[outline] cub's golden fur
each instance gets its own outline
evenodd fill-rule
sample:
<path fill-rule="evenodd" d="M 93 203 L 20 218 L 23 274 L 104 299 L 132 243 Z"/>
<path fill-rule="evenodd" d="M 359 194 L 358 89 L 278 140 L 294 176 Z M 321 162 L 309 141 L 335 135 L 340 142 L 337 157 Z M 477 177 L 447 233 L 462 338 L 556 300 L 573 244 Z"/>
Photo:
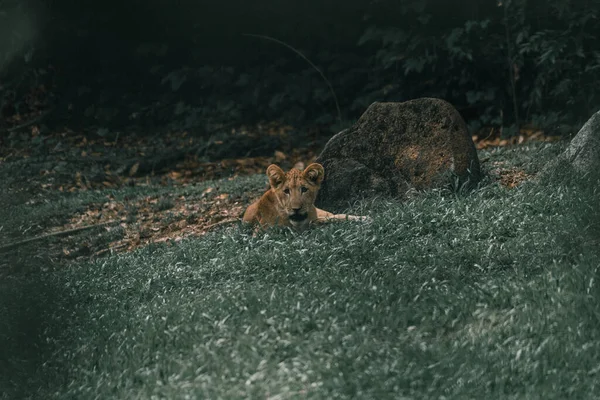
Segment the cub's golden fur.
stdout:
<path fill-rule="evenodd" d="M 268 227 L 276 225 L 291 227 L 298 230 L 306 229 L 310 224 L 327 222 L 333 220 L 349 220 L 366 222 L 370 221 L 370 217 L 365 217 L 341 214 L 335 214 L 316 208 L 314 202 L 324 176 L 324 169 L 319 163 L 312 163 L 304 171 L 294 168 L 286 173 L 278 166 L 273 164 L 268 167 L 266 173 L 269 179 L 270 189 L 258 200 L 249 206 L 243 216 L 243 222 L 258 224 L 262 227 Z"/>

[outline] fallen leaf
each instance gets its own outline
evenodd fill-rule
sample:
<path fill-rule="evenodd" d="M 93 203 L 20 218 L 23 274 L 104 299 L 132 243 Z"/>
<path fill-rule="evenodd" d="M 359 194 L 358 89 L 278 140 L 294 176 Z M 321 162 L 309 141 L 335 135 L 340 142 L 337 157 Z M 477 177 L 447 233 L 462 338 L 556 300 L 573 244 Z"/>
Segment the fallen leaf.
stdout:
<path fill-rule="evenodd" d="M 277 150 L 274 154 L 275 158 L 275 159 L 277 162 L 281 162 L 287 159 L 287 156 L 282 152 Z"/>
<path fill-rule="evenodd" d="M 139 168 L 140 163 L 138 162 L 137 162 L 130 168 L 129 172 L 129 176 L 134 176 L 137 172 Z"/>

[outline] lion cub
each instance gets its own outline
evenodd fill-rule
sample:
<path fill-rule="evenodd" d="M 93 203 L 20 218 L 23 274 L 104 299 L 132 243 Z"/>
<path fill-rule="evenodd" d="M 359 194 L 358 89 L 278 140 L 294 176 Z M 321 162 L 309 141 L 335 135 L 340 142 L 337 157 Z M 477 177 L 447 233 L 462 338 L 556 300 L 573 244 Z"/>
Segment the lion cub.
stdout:
<path fill-rule="evenodd" d="M 279 166 L 272 164 L 267 168 L 266 174 L 269 179 L 270 189 L 258 200 L 249 206 L 243 215 L 243 221 L 247 223 L 258 223 L 262 227 L 268 227 L 276 225 L 291 227 L 298 230 L 303 230 L 313 223 L 321 223 L 336 220 L 347 220 L 368 222 L 372 220 L 368 217 L 340 214 L 335 214 L 316 208 L 314 202 L 324 176 L 324 168 L 319 163 L 312 163 L 302 171 L 293 167 L 287 174 Z"/>

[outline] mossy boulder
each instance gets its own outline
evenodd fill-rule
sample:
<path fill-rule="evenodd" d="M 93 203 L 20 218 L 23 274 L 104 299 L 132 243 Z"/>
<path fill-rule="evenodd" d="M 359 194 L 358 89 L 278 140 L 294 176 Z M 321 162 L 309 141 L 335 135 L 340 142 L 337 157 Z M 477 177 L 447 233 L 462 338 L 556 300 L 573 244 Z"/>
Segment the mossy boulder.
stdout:
<path fill-rule="evenodd" d="M 462 118 L 456 109 L 444 100 L 432 98 L 422 98 L 401 103 L 391 102 L 372 104 L 352 127 L 337 134 L 331 138 L 316 161 L 325 167 L 325 178 L 317 199 L 317 206 L 332 211 L 341 211 L 357 200 L 373 196 L 387 196 L 401 198 L 411 189 L 421 190 L 455 184 L 473 186 L 480 180 L 480 167 L 475 146 Z"/>

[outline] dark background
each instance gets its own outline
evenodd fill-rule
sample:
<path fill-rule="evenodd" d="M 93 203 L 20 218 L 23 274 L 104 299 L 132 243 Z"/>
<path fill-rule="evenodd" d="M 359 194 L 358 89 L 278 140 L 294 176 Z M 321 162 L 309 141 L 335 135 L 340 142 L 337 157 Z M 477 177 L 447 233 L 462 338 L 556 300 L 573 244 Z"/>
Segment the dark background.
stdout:
<path fill-rule="evenodd" d="M 58 127 L 113 129 L 129 128 L 138 133 L 172 130 L 189 130 L 205 136 L 224 126 L 276 120 L 299 127 L 318 126 L 332 133 L 355 120 L 374 101 L 400 101 L 427 96 L 442 97 L 458 107 L 473 132 L 485 127 L 500 127 L 506 137 L 529 125 L 552 133 L 571 133 L 600 107 L 600 45 L 598 41 L 600 0 L 477 0 L 363 1 L 327 0 L 294 2 L 270 0 L 179 1 L 153 0 L 88 1 L 60 0 L 0 0 L 0 130 L 12 128 L 43 112 L 45 130 Z M 337 113 L 334 97 L 320 74 L 295 52 L 271 40 L 243 35 L 247 33 L 269 36 L 297 49 L 322 70 L 337 95 L 342 116 Z"/>

